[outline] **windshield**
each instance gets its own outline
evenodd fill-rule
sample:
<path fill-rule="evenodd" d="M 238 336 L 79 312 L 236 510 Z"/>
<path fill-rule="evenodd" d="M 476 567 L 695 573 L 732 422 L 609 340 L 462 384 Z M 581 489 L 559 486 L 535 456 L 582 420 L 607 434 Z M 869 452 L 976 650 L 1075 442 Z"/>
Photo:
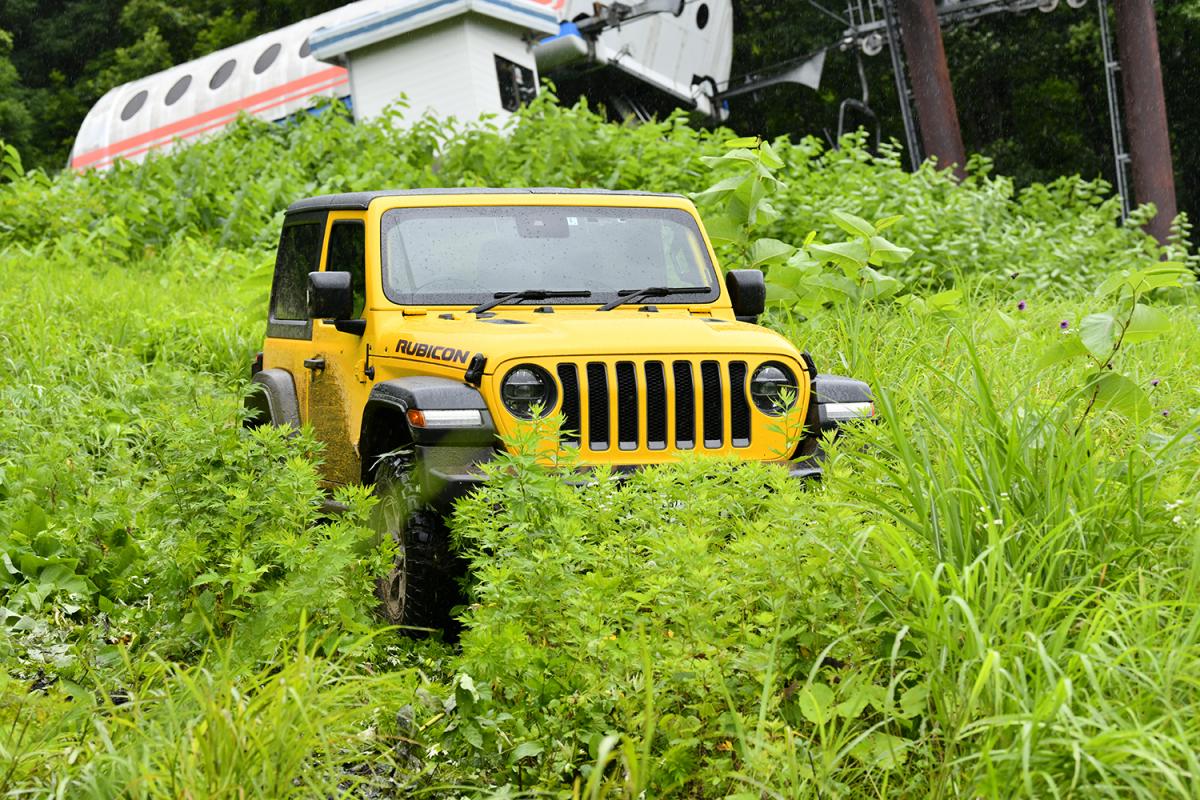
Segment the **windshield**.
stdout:
<path fill-rule="evenodd" d="M 591 291 L 590 298 L 552 298 L 554 304 L 602 304 L 618 298 L 617 291 L 659 286 L 710 286 L 711 292 L 655 298 L 655 304 L 712 302 L 720 295 L 716 275 L 695 221 L 689 213 L 678 209 L 542 206 L 491 206 L 395 209 L 384 212 L 381 224 L 381 253 L 385 294 L 393 303 L 409 305 L 474 305 L 493 298 L 497 294 L 533 289 Z"/>

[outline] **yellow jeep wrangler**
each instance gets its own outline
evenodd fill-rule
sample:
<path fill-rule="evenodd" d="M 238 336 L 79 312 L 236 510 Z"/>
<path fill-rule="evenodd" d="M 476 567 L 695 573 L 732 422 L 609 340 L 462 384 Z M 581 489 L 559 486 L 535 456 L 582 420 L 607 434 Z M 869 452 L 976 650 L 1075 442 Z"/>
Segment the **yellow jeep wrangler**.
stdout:
<path fill-rule="evenodd" d="M 394 536 L 399 554 L 394 570 L 378 582 L 383 615 L 396 624 L 441 626 L 456 596 L 455 563 L 442 518 L 454 499 L 484 480 L 478 466 L 504 447 L 501 438 L 537 414 L 562 414 L 561 446 L 577 449 L 579 463 L 627 468 L 671 462 L 692 453 L 779 462 L 798 477 L 819 474 L 820 434 L 847 420 L 875 414 L 869 389 L 862 382 L 817 373 L 810 358 L 781 336 L 754 324 L 764 305 L 764 282 L 758 270 L 731 270 L 724 279 L 695 207 L 685 197 L 650 193 L 552 189 L 452 189 L 353 193 L 309 198 L 288 207 L 279 243 L 264 349 L 253 365 L 250 424 L 309 425 L 325 446 L 323 476 L 331 486 L 352 482 L 373 483 L 381 498 L 374 520 L 382 535 Z"/>

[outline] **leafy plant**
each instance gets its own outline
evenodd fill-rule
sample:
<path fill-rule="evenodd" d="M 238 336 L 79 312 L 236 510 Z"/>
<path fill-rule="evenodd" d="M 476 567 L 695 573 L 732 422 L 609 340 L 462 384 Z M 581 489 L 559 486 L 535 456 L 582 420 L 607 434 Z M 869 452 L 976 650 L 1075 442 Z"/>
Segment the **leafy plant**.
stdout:
<path fill-rule="evenodd" d="M 354 124 L 336 110 L 275 127 L 244 120 L 229 134 L 165 157 L 95 175 L 13 175 L 0 192 L 0 656 L 0 794 L 66 795 L 564 795 L 693 797 L 1186 796 L 1198 794 L 1200 544 L 1200 346 L 1195 288 L 1158 288 L 1161 250 L 1135 227 L 1121 224 L 1106 185 L 1071 177 L 1019 191 L 977 157 L 962 185 L 928 166 L 909 174 L 887 142 L 872 156 L 854 136 L 832 151 L 813 138 L 760 145 L 690 128 L 681 115 L 635 127 L 611 124 L 582 105 L 566 109 L 544 98 L 506 125 Z M 461 503 L 451 524 L 474 575 L 457 647 L 376 629 L 371 588 L 382 561 L 361 524 L 372 502 L 361 487 L 342 493 L 349 515 L 323 519 L 315 439 L 240 427 L 247 364 L 261 342 L 280 207 L 305 194 L 387 186 L 555 184 L 695 192 L 734 175 L 740 180 L 699 201 L 714 220 L 736 205 L 744 251 L 731 239 L 718 245 L 728 266 L 747 265 L 756 242 L 772 282 L 803 258 L 819 264 L 801 284 L 811 312 L 769 314 L 769 324 L 832 370 L 869 380 L 883 414 L 827 445 L 824 481 L 801 486 L 772 466 L 700 459 L 626 475 L 579 469 L 553 442 L 554 418 L 519 434 L 495 465 L 487 488 Z M 1169 416 L 1100 414 L 1101 398 L 1075 433 L 1095 375 L 1117 371 L 1144 388 Z M 1075 335 L 1082 346 L 1047 370 L 1036 362 Z M 869 269 L 904 285 L 882 303 Z M 1171 259 L 1188 264 L 1187 226 L 1181 224 Z M 1083 291 L 1112 277 L 1099 310 Z M 874 253 L 876 235 L 896 248 Z"/>
<path fill-rule="evenodd" d="M 14 181 L 24 176 L 25 174 L 20 155 L 15 147 L 0 140 L 0 181 Z"/>
<path fill-rule="evenodd" d="M 1145 389 L 1119 368 L 1119 354 L 1129 345 L 1169 336 L 1176 330 L 1171 318 L 1163 311 L 1141 301 L 1157 290 L 1195 283 L 1195 277 L 1182 263 L 1162 262 L 1143 269 L 1122 271 L 1105 279 L 1096 289 L 1096 296 L 1114 302 L 1110 309 L 1086 315 L 1074 331 L 1066 319 L 1061 324 L 1065 334 L 1061 341 L 1046 351 L 1038 363 L 1044 368 L 1071 359 L 1086 359 L 1090 366 L 1083 388 L 1087 400 L 1076 429 L 1080 428 L 1093 410 L 1111 409 L 1135 420 L 1144 419 L 1151 411 L 1150 399 Z"/>
<path fill-rule="evenodd" d="M 903 264 L 912 254 L 912 250 L 895 245 L 881 234 L 904 217 L 896 215 L 871 223 L 855 215 L 832 209 L 828 216 L 851 240 L 824 244 L 816 241 L 816 232 L 809 232 L 800 248 L 759 233 L 781 217 L 770 196 L 784 185 L 775 173 L 785 166 L 769 142 L 754 138 L 727 140 L 728 153 L 702 159 L 718 174 L 733 172 L 695 196 L 697 201 L 707 208 L 706 225 L 711 241 L 722 251 L 725 265 L 761 270 L 765 273 L 768 303 L 776 307 L 813 314 L 827 304 L 848 301 L 858 303 L 888 298 L 901 290 L 901 281 L 874 268 L 888 264 Z M 837 272 L 827 272 L 826 266 L 836 267 Z"/>

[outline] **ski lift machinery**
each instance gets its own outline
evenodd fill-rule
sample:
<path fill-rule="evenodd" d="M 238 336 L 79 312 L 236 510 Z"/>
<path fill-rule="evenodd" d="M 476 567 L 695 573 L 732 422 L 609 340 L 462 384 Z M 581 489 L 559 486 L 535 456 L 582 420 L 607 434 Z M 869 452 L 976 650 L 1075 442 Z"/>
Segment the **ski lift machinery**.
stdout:
<path fill-rule="evenodd" d="M 855 49 L 856 57 L 880 55 L 884 47 L 888 47 L 904 129 L 905 141 L 914 170 L 924 161 L 918 122 L 913 109 L 913 95 L 909 82 L 902 50 L 902 31 L 897 19 L 896 0 L 850 0 L 843 16 L 822 5 L 818 0 L 807 1 L 823 13 L 841 21 L 845 26 L 843 37 L 834 47 L 844 50 Z M 1130 208 L 1130 155 L 1126 149 L 1117 74 L 1119 68 L 1108 18 L 1108 0 L 1096 0 L 1104 67 L 1117 192 L 1121 196 L 1123 216 L 1128 216 Z M 1060 7 L 1060 0 L 936 0 L 935 5 L 939 24 L 944 28 L 973 21 L 997 13 L 1053 12 Z M 1088 0 L 1061 0 L 1068 9 L 1078 10 L 1087 5 Z M 866 104 L 866 83 L 860 60 L 859 70 Z M 843 130 L 843 117 L 839 113 L 839 137 Z"/>

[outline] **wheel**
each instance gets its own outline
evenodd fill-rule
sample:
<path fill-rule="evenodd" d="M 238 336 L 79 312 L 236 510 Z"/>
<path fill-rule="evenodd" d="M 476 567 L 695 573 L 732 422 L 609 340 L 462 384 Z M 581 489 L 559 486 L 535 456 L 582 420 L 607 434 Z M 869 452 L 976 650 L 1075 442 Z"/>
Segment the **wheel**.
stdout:
<path fill-rule="evenodd" d="M 395 454 L 378 465 L 374 491 L 379 498 L 370 520 L 379 537 L 390 536 L 397 544 L 397 556 L 391 570 L 376 581 L 376 593 L 380 601 L 379 613 L 387 623 L 407 627 L 452 630 L 455 626 L 449 611 L 461 601 L 457 578 L 461 572 L 459 561 L 449 548 L 449 533 L 441 515 L 424 503 L 416 477 L 411 450 Z"/>

